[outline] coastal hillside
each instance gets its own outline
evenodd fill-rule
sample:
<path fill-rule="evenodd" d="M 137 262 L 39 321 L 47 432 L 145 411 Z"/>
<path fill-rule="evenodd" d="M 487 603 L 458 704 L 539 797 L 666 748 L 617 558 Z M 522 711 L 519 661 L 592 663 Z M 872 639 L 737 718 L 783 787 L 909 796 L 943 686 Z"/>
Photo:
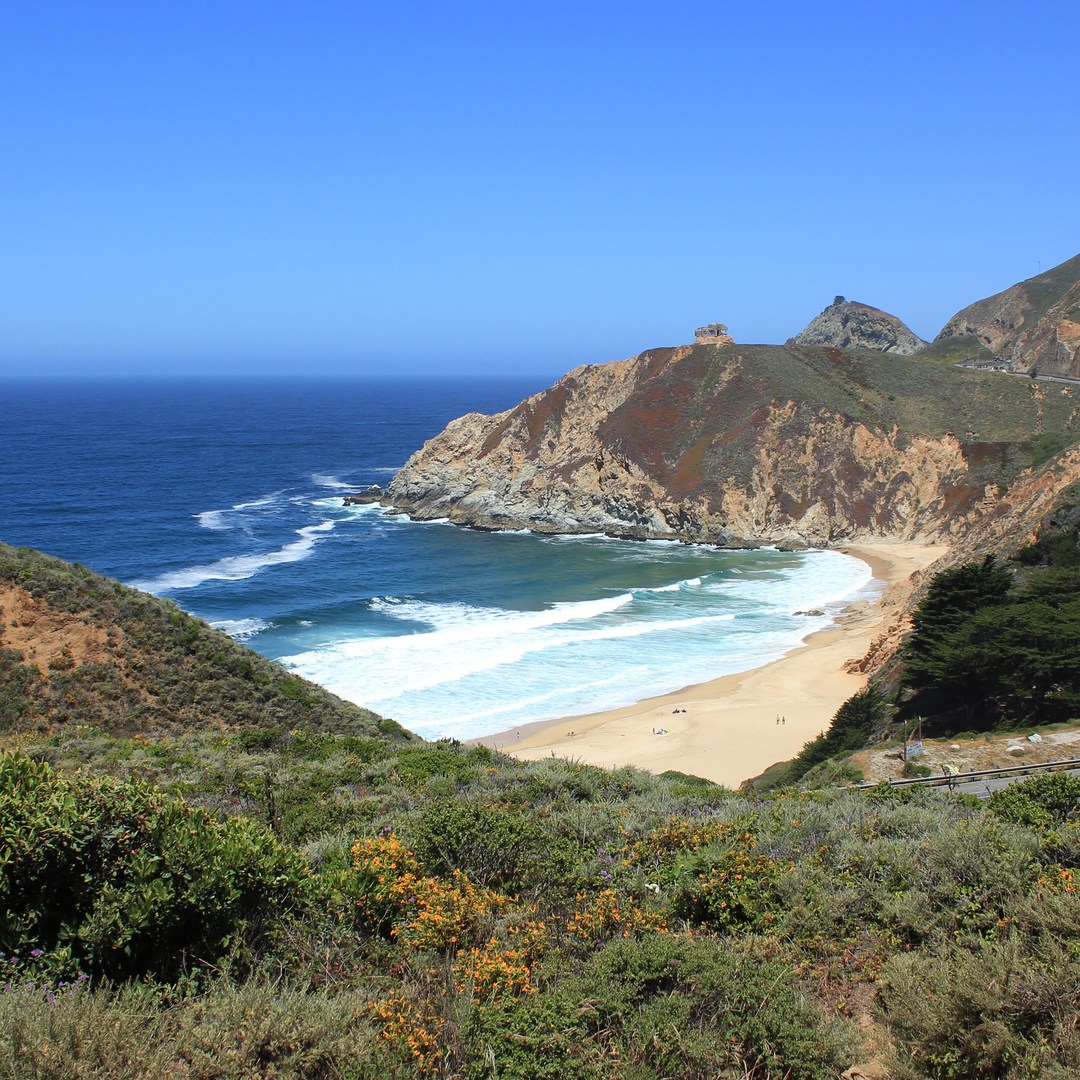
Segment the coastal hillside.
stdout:
<path fill-rule="evenodd" d="M 1009 489 L 1079 438 L 1080 399 L 1072 386 L 1024 380 L 868 350 L 847 352 L 818 346 L 695 345 L 649 351 L 623 362 L 577 368 L 546 391 L 497 416 L 464 415 L 412 456 L 381 498 L 418 519 L 443 518 L 470 526 L 714 542 L 733 547 L 823 545 L 873 538 L 954 540 L 987 516 L 1006 512 Z"/>
<path fill-rule="evenodd" d="M 964 308 L 950 319 L 926 353 L 957 362 L 1006 365 L 1013 372 L 1080 379 L 1080 259 L 1080 254 L 1056 267 Z"/>
<path fill-rule="evenodd" d="M 771 1077 L 936 1080 L 944 1076 L 1063 1077 L 1079 1069 L 1080 959 L 1064 945 L 1080 932 L 1075 776 L 1038 777 L 979 804 L 944 793 L 895 789 L 734 792 L 688 774 L 605 769 L 558 757 L 521 763 L 484 747 L 411 739 L 395 725 L 340 703 L 165 603 L 36 552 L 0 547 L 3 617 L 0 777 L 0 1075 L 489 1078 Z M 875 688 L 843 709 L 831 737 L 815 743 L 787 775 L 833 785 L 851 771 L 830 756 L 874 732 L 882 701 Z M 985 657 L 1001 655 L 986 625 L 1010 625 L 1019 602 L 1080 618 L 1068 578 L 1032 578 L 976 627 Z M 1046 509 L 1059 530 L 1042 538 L 1034 557 L 1076 555 L 1076 500 L 1045 503 L 1032 491 L 1032 510 Z M 1035 665 L 1060 709 L 1080 699 L 1054 675 Z M 1025 624 L 1018 624 L 1007 645 L 1023 650 Z M 1059 654 L 1076 639 L 1054 631 Z"/>
<path fill-rule="evenodd" d="M 344 701 L 270 662 L 172 604 L 37 551 L 0 544 L 0 731 L 51 731 L 76 725 L 91 725 L 116 734 L 162 735 L 199 729 L 225 731 L 253 728 L 302 729 L 408 741 L 411 737 L 394 723 Z"/>
<path fill-rule="evenodd" d="M 942 793 L 913 790 L 733 792 L 690 776 L 603 769 L 566 759 L 515 762 L 486 748 L 273 728 L 117 735 L 87 722 L 0 736 L 0 1076 L 93 1076 L 529 1078 L 588 1080 L 649 1077 L 934 1080 L 951 1076 L 1064 1079 L 1080 1070 L 1080 958 L 1067 946 L 1080 932 L 1075 777 L 1039 777 L 980 803 Z"/>
<path fill-rule="evenodd" d="M 827 346 L 842 349 L 866 348 L 897 355 L 911 355 L 926 347 L 927 343 L 916 335 L 898 318 L 871 306 L 837 296 L 831 305 L 811 321 L 805 329 L 788 341 L 789 345 Z"/>

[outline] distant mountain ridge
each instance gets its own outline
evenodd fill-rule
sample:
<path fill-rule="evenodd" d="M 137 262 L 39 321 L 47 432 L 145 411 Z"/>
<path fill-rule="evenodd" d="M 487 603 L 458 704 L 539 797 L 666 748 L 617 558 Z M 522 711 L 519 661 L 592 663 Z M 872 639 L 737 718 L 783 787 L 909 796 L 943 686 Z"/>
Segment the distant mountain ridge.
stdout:
<path fill-rule="evenodd" d="M 1080 254 L 1064 263 L 964 308 L 950 319 L 935 339 L 934 346 L 940 353 L 951 349 L 953 359 L 985 362 L 989 358 L 1001 358 L 1011 371 L 1080 379 Z"/>

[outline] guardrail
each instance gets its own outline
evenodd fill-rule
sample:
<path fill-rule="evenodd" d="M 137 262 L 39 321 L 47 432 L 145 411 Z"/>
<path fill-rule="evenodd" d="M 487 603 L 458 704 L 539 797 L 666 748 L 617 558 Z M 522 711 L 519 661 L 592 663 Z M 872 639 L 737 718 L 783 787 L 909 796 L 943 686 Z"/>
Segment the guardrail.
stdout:
<path fill-rule="evenodd" d="M 886 782 L 891 786 L 903 787 L 916 785 L 931 786 L 947 786 L 952 787 L 958 784 L 980 780 L 1072 769 L 1080 769 L 1080 758 L 1076 758 L 1052 762 L 1020 764 L 1013 766 L 962 773 L 954 773 L 924 777 L 901 778 L 878 781 L 864 781 L 850 786 L 860 789 L 870 789 Z"/>

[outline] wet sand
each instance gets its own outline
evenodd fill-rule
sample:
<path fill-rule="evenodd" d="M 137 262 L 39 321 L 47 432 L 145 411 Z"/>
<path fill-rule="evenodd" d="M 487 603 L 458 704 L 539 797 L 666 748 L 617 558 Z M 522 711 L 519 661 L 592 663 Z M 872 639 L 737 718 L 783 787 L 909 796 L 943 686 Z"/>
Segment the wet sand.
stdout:
<path fill-rule="evenodd" d="M 810 635 L 799 648 L 766 665 L 609 711 L 527 725 L 476 741 L 524 759 L 556 756 L 604 766 L 634 765 L 657 773 L 675 769 L 734 787 L 777 762 L 793 757 L 806 742 L 825 730 L 842 702 L 865 686 L 867 676 L 844 670 L 847 663 L 861 659 L 876 639 L 898 620 L 906 581 L 945 553 L 947 546 L 910 542 L 856 544 L 839 549 L 868 563 L 885 590 L 873 601 L 857 601 L 842 612 L 835 627 Z"/>

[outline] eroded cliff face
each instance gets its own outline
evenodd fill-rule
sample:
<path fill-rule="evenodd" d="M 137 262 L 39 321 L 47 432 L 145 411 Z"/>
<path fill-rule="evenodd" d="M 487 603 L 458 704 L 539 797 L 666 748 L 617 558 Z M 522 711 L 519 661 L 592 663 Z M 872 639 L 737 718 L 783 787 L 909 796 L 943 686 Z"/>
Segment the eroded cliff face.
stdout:
<path fill-rule="evenodd" d="M 905 372 L 868 364 L 835 350 L 698 345 L 656 350 L 620 363 L 578 368 L 548 390 L 497 416 L 468 415 L 453 422 L 411 458 L 388 488 L 387 501 L 414 516 L 482 527 L 705 541 L 731 546 L 816 546 L 872 538 L 945 540 L 961 535 L 1001 503 L 1005 475 L 1020 472 L 1017 447 L 1076 408 L 1056 401 L 1048 412 L 1044 389 L 1034 393 L 1021 381 L 996 379 L 995 391 L 1011 395 L 1021 412 L 1009 434 L 983 428 L 1001 405 L 982 402 L 986 377 L 924 364 Z M 899 411 L 893 391 L 918 377 L 944 380 L 951 400 L 935 382 L 915 389 Z M 900 412 L 921 418 L 917 424 L 900 423 Z"/>

